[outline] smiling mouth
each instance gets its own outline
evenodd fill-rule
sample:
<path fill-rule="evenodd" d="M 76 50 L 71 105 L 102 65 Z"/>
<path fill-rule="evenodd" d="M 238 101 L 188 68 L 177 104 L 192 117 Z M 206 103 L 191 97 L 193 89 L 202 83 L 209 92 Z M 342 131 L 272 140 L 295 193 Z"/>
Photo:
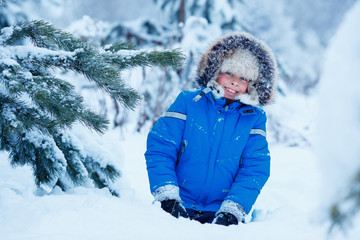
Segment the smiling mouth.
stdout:
<path fill-rule="evenodd" d="M 237 91 L 236 91 L 230 88 L 225 87 L 225 88 L 227 91 L 228 92 L 232 94 L 235 94 L 239 92 Z"/>

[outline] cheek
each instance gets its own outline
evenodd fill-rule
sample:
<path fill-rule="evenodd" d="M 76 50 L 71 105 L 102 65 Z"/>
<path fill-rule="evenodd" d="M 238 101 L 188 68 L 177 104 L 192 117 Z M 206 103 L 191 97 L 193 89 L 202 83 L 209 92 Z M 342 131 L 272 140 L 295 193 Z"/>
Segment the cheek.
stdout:
<path fill-rule="evenodd" d="M 248 83 L 242 83 L 240 86 L 240 93 L 242 94 L 246 93 L 247 87 L 248 87 Z"/>
<path fill-rule="evenodd" d="M 226 77 L 222 76 L 221 76 L 217 79 L 217 83 L 222 86 L 224 86 L 227 82 L 227 81 Z"/>

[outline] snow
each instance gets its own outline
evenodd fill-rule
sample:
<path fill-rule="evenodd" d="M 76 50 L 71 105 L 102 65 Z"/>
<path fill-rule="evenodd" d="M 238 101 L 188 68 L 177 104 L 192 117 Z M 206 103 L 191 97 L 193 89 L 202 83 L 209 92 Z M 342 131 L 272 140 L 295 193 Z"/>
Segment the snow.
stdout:
<path fill-rule="evenodd" d="M 150 193 L 144 156 L 146 145 L 146 133 L 135 133 L 126 129 L 121 137 L 117 129 L 111 130 L 102 136 L 87 134 L 81 126 L 76 126 L 73 133 L 80 139 L 86 139 L 86 147 L 96 152 L 99 148 L 108 153 L 108 158 L 116 163 L 124 174 L 119 181 L 120 198 L 113 197 L 106 189 L 98 189 L 78 187 L 65 193 L 55 188 L 51 193 L 40 196 L 36 192 L 33 182 L 32 171 L 30 167 L 11 168 L 5 153 L 0 153 L 0 209 L 1 213 L 0 222 L 0 233 L 3 239 L 97 239 L 101 238 L 130 239 L 190 239 L 235 239 L 239 238 L 250 239 L 325 239 L 327 227 L 320 222 L 316 215 L 316 209 L 319 205 L 319 196 L 321 192 L 320 175 L 314 150 L 307 146 L 290 147 L 282 144 L 271 143 L 270 148 L 272 159 L 271 176 L 254 207 L 253 218 L 249 214 L 247 221 L 251 223 L 236 226 L 226 227 L 208 224 L 203 225 L 199 223 L 185 219 L 176 219 L 161 210 L 159 203 L 153 203 L 153 198 Z M 296 105 L 298 99 L 291 101 Z M 302 119 L 310 116 L 303 114 Z M 303 104 L 304 109 L 310 107 Z M 301 111 L 294 119 L 303 113 Z"/>
<path fill-rule="evenodd" d="M 10 125 L 14 127 L 17 127 L 19 122 L 18 122 L 15 114 L 13 113 L 17 110 L 13 108 L 8 106 L 6 106 L 2 108 L 2 110 L 6 119 L 7 119 L 8 122 L 9 120 Z"/>
<path fill-rule="evenodd" d="M 4 27 L 6 28 L 2 28 L 0 32 L 1 34 L 0 40 L 0 44 L 4 44 L 4 43 L 12 34 L 14 30 L 14 28 L 12 27 Z"/>
<path fill-rule="evenodd" d="M 269 181 L 266 185 L 255 206 L 258 221 L 243 225 L 227 227 L 208 224 L 203 225 L 199 223 L 185 219 L 176 219 L 161 210 L 159 203 L 153 203 L 153 198 L 150 194 L 145 162 L 143 154 L 145 150 L 146 134 L 127 132 L 121 140 L 117 133 L 111 131 L 98 139 L 105 143 L 102 147 L 109 149 L 118 149 L 122 172 L 120 198 L 113 197 L 106 189 L 97 189 L 78 187 L 68 192 L 64 193 L 57 189 L 44 196 L 37 196 L 34 192 L 32 173 L 30 167 L 11 168 L 3 152 L 0 156 L 0 208 L 1 212 L 0 225 L 0 233 L 3 239 L 97 239 L 101 238 L 130 239 L 189 239 L 222 239 L 242 237 L 248 239 L 323 239 L 325 232 L 324 227 L 309 218 L 318 203 L 316 199 L 320 188 L 318 181 L 319 175 L 314 154 L 309 148 L 293 148 L 275 144 L 270 146 L 272 157 L 272 173 Z M 304 168 L 304 159 L 306 159 L 306 168 Z M 94 146 L 90 142 L 89 147 Z"/>
<path fill-rule="evenodd" d="M 82 18 L 76 21 L 72 22 L 70 26 L 67 27 L 66 31 L 71 32 L 74 36 L 78 37 L 85 36 L 94 38 L 96 37 L 98 38 L 105 35 L 109 30 L 109 26 L 108 24 L 103 22 L 104 21 L 94 21 L 93 19 L 86 15 L 85 14 Z"/>
<path fill-rule="evenodd" d="M 324 182 L 331 186 L 324 191 L 323 199 L 333 199 L 327 202 L 326 208 L 338 201 L 342 201 L 350 189 L 349 185 L 354 179 L 360 168 L 360 164 L 359 160 L 360 156 L 360 98 L 359 94 L 360 84 L 359 80 L 360 78 L 359 68 L 360 64 L 360 34 L 358 30 L 358 23 L 360 20 L 360 1 L 349 12 L 332 41 L 328 51 L 320 86 L 320 108 L 318 153 L 321 160 L 321 164 L 324 168 L 323 173 Z M 353 225 L 360 226 L 360 219 L 358 218 Z M 347 204 L 345 200 L 343 204 Z"/>
<path fill-rule="evenodd" d="M 11 65 L 15 66 L 20 65 L 13 59 L 23 59 L 29 57 L 35 60 L 37 59 L 46 58 L 50 59 L 55 62 L 57 60 L 68 60 L 68 59 L 72 60 L 74 56 L 77 52 L 74 53 L 72 52 L 63 51 L 59 50 L 55 51 L 43 48 L 34 48 L 33 46 L 29 46 L 3 47 L 0 46 L 1 56 L 0 54 L 1 59 L 0 63 L 7 64 L 5 65 L 11 66 Z"/>
<path fill-rule="evenodd" d="M 360 35 L 357 29 L 360 13 L 359 1 L 346 18 L 339 32 L 333 40 L 328 52 L 320 87 L 320 96 L 305 96 L 286 91 L 288 96 L 278 96 L 275 104 L 266 109 L 272 123 L 268 129 L 271 155 L 271 175 L 247 220 L 247 224 L 227 227 L 174 218 L 160 209 L 160 203 L 153 203 L 153 197 L 150 192 L 144 156 L 147 131 L 134 132 L 135 127 L 126 125 L 121 129 L 111 129 L 102 136 L 86 132 L 82 126 L 75 125 L 72 137 L 85 147 L 81 150 L 95 156 L 101 152 L 102 163 L 111 162 L 121 170 L 122 176 L 116 184 L 121 198 L 113 197 L 107 189 L 95 189 L 91 187 L 77 187 L 64 193 L 58 187 L 48 193 L 39 194 L 34 185 L 31 166 L 11 168 L 7 153 L 0 151 L 0 239 L 10 240 L 73 239 L 162 239 L 172 240 L 195 239 L 302 239 L 316 240 L 327 239 L 329 223 L 326 218 L 327 209 L 333 202 L 340 189 L 346 190 L 354 170 L 359 169 L 359 143 L 360 130 L 359 118 L 360 100 L 358 90 L 360 55 L 359 45 Z M 184 25 L 185 36 L 181 48 L 188 49 L 196 55 L 200 49 L 205 48 L 209 42 L 221 34 L 218 29 L 208 24 L 203 18 L 191 17 Z M 107 26 L 100 22 L 95 26 L 93 21 L 86 16 L 69 26 L 70 31 L 78 35 L 96 36 L 96 32 L 104 32 Z M 307 46 L 315 49 L 311 56 L 304 53 L 302 64 L 312 65 L 318 58 L 313 56 L 319 47 L 318 39 L 308 31 L 304 37 Z M 329 239 L 358 239 L 360 232 L 359 215 L 354 221 L 353 229 L 346 234 L 336 233 Z M 123 78 L 128 80 L 137 89 L 142 89 L 141 70 L 136 69 L 132 72 L 124 70 Z M 101 112 L 107 109 L 97 109 L 95 102 L 104 95 L 96 96 L 87 91 L 85 99 L 90 106 Z M 292 64 L 298 64 L 299 49 L 283 48 L 292 59 Z M 41 55 L 47 54 L 57 56 L 58 52 L 40 50 L 34 53 Z M 138 112 L 134 112 L 128 117 L 135 126 Z M 282 41 L 289 41 L 294 33 L 287 32 Z M 285 119 L 281 123 L 281 129 L 275 129 L 277 119 Z M 15 54 L 6 49 L 1 48 L 1 54 Z M 15 64 L 5 57 L 4 64 L 11 65 Z M 28 54 L 28 50 L 24 47 L 19 54 Z M 319 143 L 314 144 L 316 134 L 320 136 Z M 9 28 L 4 30 L 8 36 L 13 29 Z M 61 56 L 68 56 L 63 51 Z M 82 25 L 87 27 L 81 31 Z M 318 129 L 314 128 L 317 121 Z"/>
<path fill-rule="evenodd" d="M 0 235 L 7 240 L 27 239 L 31 240 L 54 239 L 141 239 L 170 239 L 174 240 L 193 239 L 285 239 L 299 240 L 307 239 L 311 240 L 326 239 L 327 233 L 327 226 L 318 216 L 321 196 L 324 186 L 321 181 L 322 176 L 318 159 L 311 146 L 303 146 L 291 147 L 271 141 L 270 146 L 272 161 L 270 178 L 256 202 L 252 215 L 246 219 L 250 223 L 227 227 L 209 224 L 203 225 L 197 222 L 184 219 L 176 219 L 163 211 L 158 203 L 153 203 L 153 198 L 149 190 L 144 154 L 146 146 L 146 133 L 141 133 L 125 130 L 122 137 L 117 129 L 111 130 L 102 136 L 86 134 L 81 126 L 75 126 L 74 133 L 81 139 L 85 140 L 87 149 L 100 149 L 109 153 L 108 158 L 117 163 L 123 174 L 119 182 L 120 198 L 114 197 L 105 189 L 100 189 L 77 187 L 65 193 L 56 188 L 50 193 L 40 196 L 36 192 L 30 167 L 11 168 L 5 153 L 0 153 Z M 306 114 L 301 110 L 292 118 L 302 118 L 304 123 L 315 116 Z M 305 101 L 300 109 L 311 109 L 313 101 Z M 355 240 L 357 235 L 350 235 L 343 239 Z M 295 105 L 300 98 L 289 98 Z"/>
<path fill-rule="evenodd" d="M 33 130 L 28 132 L 23 139 L 23 140 L 28 141 L 35 145 L 36 147 L 44 149 L 47 155 L 48 156 L 45 156 L 50 158 L 50 154 L 53 155 L 59 165 L 61 165 L 60 167 L 65 169 L 66 165 L 66 160 L 64 156 L 62 151 L 56 147 L 56 144 L 54 140 L 49 136 L 45 135 L 40 132 L 36 131 Z M 52 152 L 51 149 L 55 149 L 55 152 Z"/>

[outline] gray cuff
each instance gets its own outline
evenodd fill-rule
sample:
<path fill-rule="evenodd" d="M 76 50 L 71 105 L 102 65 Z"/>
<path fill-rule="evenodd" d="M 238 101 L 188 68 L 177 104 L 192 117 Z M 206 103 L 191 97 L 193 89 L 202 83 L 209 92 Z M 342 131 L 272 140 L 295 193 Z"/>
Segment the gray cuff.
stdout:
<path fill-rule="evenodd" d="M 155 199 L 155 201 L 161 201 L 159 202 L 166 200 L 177 200 L 181 202 L 181 200 L 179 192 L 179 187 L 174 185 L 166 185 L 158 188 L 152 193 Z"/>
<path fill-rule="evenodd" d="M 239 223 L 245 221 L 246 212 L 245 211 L 241 205 L 233 201 L 229 200 L 224 200 L 219 210 L 217 211 L 216 216 L 222 212 L 229 213 L 235 216 L 237 219 Z"/>

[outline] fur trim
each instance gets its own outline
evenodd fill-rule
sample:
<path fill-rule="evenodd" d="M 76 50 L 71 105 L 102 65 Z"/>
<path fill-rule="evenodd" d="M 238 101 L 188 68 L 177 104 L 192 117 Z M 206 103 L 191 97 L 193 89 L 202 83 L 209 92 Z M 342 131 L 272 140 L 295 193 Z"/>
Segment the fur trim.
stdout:
<path fill-rule="evenodd" d="M 258 77 L 250 81 L 247 93 L 238 96 L 238 100 L 246 104 L 253 105 L 265 105 L 270 103 L 274 99 L 275 84 L 277 77 L 277 66 L 275 58 L 272 52 L 266 44 L 260 40 L 247 33 L 240 32 L 237 32 L 226 35 L 213 43 L 203 55 L 198 65 L 196 82 L 201 87 L 207 87 L 208 84 L 217 88 L 223 88 L 215 85 L 220 72 L 223 62 L 234 53 L 240 50 L 239 53 L 244 53 L 243 50 L 252 55 L 257 60 L 258 70 Z M 221 90 L 220 91 L 219 96 L 224 97 L 224 92 L 221 96 Z"/>
<path fill-rule="evenodd" d="M 237 100 L 241 102 L 246 104 L 255 106 L 259 105 L 258 96 L 256 91 L 252 83 L 253 82 L 250 82 L 248 87 L 247 94 L 241 94 L 235 97 L 235 100 Z M 224 96 L 224 89 L 214 80 L 212 80 L 208 82 L 206 87 L 213 87 L 214 89 L 212 92 L 215 98 L 220 98 Z"/>
<path fill-rule="evenodd" d="M 181 202 L 181 199 L 179 193 L 179 187 L 178 187 L 174 185 L 166 185 L 158 188 L 152 193 L 155 199 L 155 201 L 161 201 L 159 202 L 166 200 L 177 200 Z"/>
<path fill-rule="evenodd" d="M 256 58 L 249 51 L 241 49 L 238 49 L 232 54 L 228 57 L 225 58 L 221 66 L 220 72 L 230 72 L 239 76 L 244 77 L 250 80 L 253 80 L 258 78 L 259 72 L 259 65 Z"/>
<path fill-rule="evenodd" d="M 212 80 L 207 83 L 207 87 L 211 87 L 211 86 L 215 88 L 212 91 L 213 94 L 215 98 L 219 98 L 223 97 L 225 93 L 223 87 L 222 87 L 214 80 Z"/>

